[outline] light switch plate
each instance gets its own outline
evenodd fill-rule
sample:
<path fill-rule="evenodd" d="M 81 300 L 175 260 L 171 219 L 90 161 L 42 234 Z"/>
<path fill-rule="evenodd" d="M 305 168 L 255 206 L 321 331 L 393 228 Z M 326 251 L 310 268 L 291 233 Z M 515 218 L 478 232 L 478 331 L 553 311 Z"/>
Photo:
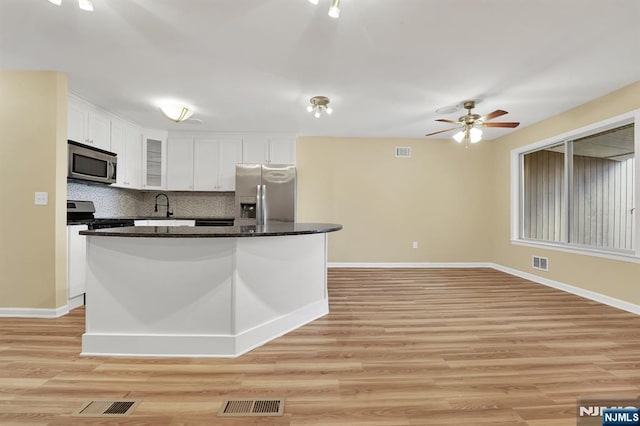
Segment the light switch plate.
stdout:
<path fill-rule="evenodd" d="M 35 205 L 47 205 L 48 203 L 48 193 L 46 192 L 35 192 L 35 199 L 34 201 Z"/>

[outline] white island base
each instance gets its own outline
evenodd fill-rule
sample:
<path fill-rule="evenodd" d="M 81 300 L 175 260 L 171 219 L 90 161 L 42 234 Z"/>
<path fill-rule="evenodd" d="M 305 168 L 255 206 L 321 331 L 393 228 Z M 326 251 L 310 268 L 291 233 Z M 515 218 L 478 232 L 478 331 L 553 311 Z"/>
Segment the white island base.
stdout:
<path fill-rule="evenodd" d="M 82 355 L 99 356 L 220 357 L 236 357 L 328 313 L 328 303 L 326 271 L 326 233 L 299 235 L 227 238 L 155 238 L 87 236 L 87 248 L 86 331 L 82 338 Z"/>

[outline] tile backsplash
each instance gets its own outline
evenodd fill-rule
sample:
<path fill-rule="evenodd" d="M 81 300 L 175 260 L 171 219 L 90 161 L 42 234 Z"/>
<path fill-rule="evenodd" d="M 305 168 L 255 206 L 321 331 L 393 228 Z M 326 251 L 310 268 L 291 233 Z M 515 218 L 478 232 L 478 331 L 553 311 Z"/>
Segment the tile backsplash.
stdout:
<path fill-rule="evenodd" d="M 168 195 L 171 209 L 176 217 L 234 217 L 234 192 L 184 192 L 146 191 L 132 190 L 101 185 L 85 184 L 77 182 L 67 182 L 67 200 L 90 200 L 94 202 L 96 210 L 95 216 L 100 218 L 117 217 L 150 217 L 155 216 L 162 217 L 166 215 L 164 196 L 158 201 L 163 205 L 158 208 L 159 212 L 154 212 L 155 196 L 160 193 Z"/>
<path fill-rule="evenodd" d="M 171 210 L 176 217 L 233 217 L 235 206 L 235 194 L 232 192 L 225 192 L 221 193 L 215 192 L 144 192 L 142 201 L 137 211 L 137 216 L 162 216 L 166 215 L 165 200 L 163 196 L 158 200 L 160 205 L 158 208 L 159 212 L 154 212 L 155 198 L 157 194 L 162 193 L 168 195 Z"/>

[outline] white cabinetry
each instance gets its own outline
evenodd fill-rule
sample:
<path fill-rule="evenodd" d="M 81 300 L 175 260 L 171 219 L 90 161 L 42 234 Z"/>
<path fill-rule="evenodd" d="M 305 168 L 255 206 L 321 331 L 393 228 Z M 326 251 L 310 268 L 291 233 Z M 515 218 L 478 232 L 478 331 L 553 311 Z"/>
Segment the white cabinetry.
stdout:
<path fill-rule="evenodd" d="M 143 157 L 142 164 L 143 189 L 153 189 L 160 190 L 166 188 L 166 146 L 167 132 L 158 130 L 148 129 L 143 129 L 142 156 Z"/>
<path fill-rule="evenodd" d="M 235 166 L 242 161 L 242 140 L 238 137 L 220 137 L 213 139 L 195 139 L 194 144 L 195 159 L 194 162 L 194 186 L 195 190 L 206 191 L 235 191 Z"/>
<path fill-rule="evenodd" d="M 287 137 L 260 136 L 255 136 L 243 137 L 243 145 L 242 162 L 246 163 L 275 164 L 295 164 L 295 137 L 291 136 Z"/>
<path fill-rule="evenodd" d="M 87 225 L 67 225 L 67 251 L 68 272 L 67 279 L 68 299 L 72 299 L 85 293 L 86 269 L 86 237 L 78 234 L 80 231 L 89 229 Z"/>
<path fill-rule="evenodd" d="M 167 190 L 224 191 L 233 191 L 235 187 L 235 166 L 242 161 L 242 139 L 238 137 L 216 137 L 212 138 L 170 138 L 168 142 L 167 165 Z"/>
<path fill-rule="evenodd" d="M 216 190 L 218 183 L 218 169 L 217 165 L 218 159 L 218 141 L 215 139 L 195 139 L 194 144 L 194 189 L 200 191 L 207 191 Z"/>
<path fill-rule="evenodd" d="M 192 138 L 170 138 L 167 143 L 167 190 L 194 190 L 194 147 Z"/>
<path fill-rule="evenodd" d="M 241 140 L 227 137 L 218 139 L 218 191 L 235 191 L 235 173 L 236 165 L 242 162 L 242 147 Z"/>
<path fill-rule="evenodd" d="M 269 142 L 268 138 L 264 138 L 256 136 L 254 137 L 244 137 L 242 143 L 242 163 L 268 163 L 268 148 Z"/>
<path fill-rule="evenodd" d="M 110 131 L 110 118 L 105 114 L 101 112 L 91 105 L 73 97 L 69 97 L 68 102 L 68 118 L 67 122 L 68 134 L 66 138 L 105 150 L 111 150 Z"/>
<path fill-rule="evenodd" d="M 142 149 L 141 145 L 142 141 L 141 130 L 137 127 L 125 122 L 121 120 L 111 120 L 111 150 L 117 154 L 117 181 L 113 186 L 128 188 L 139 189 L 142 187 Z"/>
<path fill-rule="evenodd" d="M 295 138 L 270 138 L 269 143 L 269 153 L 268 162 L 275 164 L 295 164 L 296 158 L 295 150 L 296 146 Z"/>

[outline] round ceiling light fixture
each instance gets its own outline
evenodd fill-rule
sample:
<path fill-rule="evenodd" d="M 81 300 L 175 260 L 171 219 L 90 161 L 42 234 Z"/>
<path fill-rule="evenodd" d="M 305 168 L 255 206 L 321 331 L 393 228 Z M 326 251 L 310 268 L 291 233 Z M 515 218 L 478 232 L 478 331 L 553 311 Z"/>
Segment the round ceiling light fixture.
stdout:
<path fill-rule="evenodd" d="M 173 121 L 177 122 L 181 122 L 186 120 L 190 118 L 194 112 L 192 108 L 186 105 L 182 104 L 168 104 L 160 107 L 161 110 L 166 117 Z"/>

